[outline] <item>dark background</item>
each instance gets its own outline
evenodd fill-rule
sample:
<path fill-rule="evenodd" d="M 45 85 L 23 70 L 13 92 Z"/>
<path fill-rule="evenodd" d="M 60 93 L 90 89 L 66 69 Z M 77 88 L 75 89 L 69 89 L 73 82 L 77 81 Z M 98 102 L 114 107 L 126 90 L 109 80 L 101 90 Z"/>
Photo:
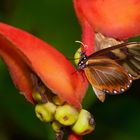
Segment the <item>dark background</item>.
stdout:
<path fill-rule="evenodd" d="M 51 44 L 69 58 L 73 58 L 74 53 L 78 49 L 79 45 L 75 43 L 75 40 L 81 40 L 81 30 L 76 18 L 71 0 L 8 0 L 0 0 L 0 21 L 7 23 L 25 30 L 35 35 Z M 83 103 L 84 108 L 90 110 L 93 114 L 95 118 L 96 122 L 96 128 L 93 134 L 84 137 L 84 139 L 89 140 L 102 140 L 100 139 L 109 140 L 140 140 L 140 80 L 136 80 L 133 84 L 129 91 L 126 92 L 122 95 L 112 96 L 108 96 L 104 104 L 97 100 L 92 90 L 89 89 Z M 49 124 L 41 123 L 36 117 L 34 111 L 34 107 L 23 98 L 18 92 L 15 88 L 11 80 L 8 72 L 4 64 L 0 59 L 0 140 L 54 140 L 53 133 Z"/>

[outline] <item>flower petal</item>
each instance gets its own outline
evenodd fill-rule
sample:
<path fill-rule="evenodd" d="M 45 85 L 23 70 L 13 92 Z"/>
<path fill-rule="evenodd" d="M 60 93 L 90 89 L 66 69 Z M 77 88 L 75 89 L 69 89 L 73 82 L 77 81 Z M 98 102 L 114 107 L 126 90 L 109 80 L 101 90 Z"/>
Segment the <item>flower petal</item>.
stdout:
<path fill-rule="evenodd" d="M 140 5 L 140 1 L 138 0 L 94 0 L 74 0 L 78 2 L 80 11 L 82 14 L 94 28 L 97 32 L 100 32 L 108 36 L 113 37 L 119 39 L 126 39 L 140 34 L 140 25 L 139 27 L 140 19 L 140 11 L 139 13 Z"/>
<path fill-rule="evenodd" d="M 8 67 L 10 74 L 17 88 L 21 91 L 20 93 L 24 95 L 26 99 L 32 103 L 34 103 L 32 96 L 32 82 L 30 76 L 30 70 L 24 62 L 19 53 L 15 50 L 14 51 L 13 44 L 7 40 L 4 36 L 0 34 L 0 55 L 1 57 L 4 61 Z"/>
<path fill-rule="evenodd" d="M 83 10 L 81 6 L 81 4 L 80 0 L 74 0 L 74 6 L 77 17 L 78 18 L 82 28 L 82 41 L 86 46 L 87 47 L 81 46 L 83 51 L 85 52 L 87 56 L 93 53 L 94 51 L 94 28 L 89 24 L 84 15 Z"/>
<path fill-rule="evenodd" d="M 68 138 L 68 140 L 82 140 L 82 136 L 76 135 L 75 133 L 71 132 L 70 131 Z"/>
<path fill-rule="evenodd" d="M 85 92 L 87 88 L 87 81 L 82 79 L 82 75 L 78 72 L 76 72 L 76 71 L 69 61 L 59 52 L 55 49 L 46 43 L 37 38 L 36 37 L 21 30 L 5 24 L 1 23 L 0 24 L 0 30 L 1 38 L 4 37 L 6 42 L 9 42 L 13 45 L 9 46 L 7 44 L 6 48 L 11 47 L 11 51 L 15 50 L 19 53 L 26 64 L 33 72 L 37 74 L 47 87 L 51 89 L 51 90 L 69 103 L 73 105 L 78 108 L 80 108 L 81 104 L 80 105 L 81 100 L 84 96 Z M 77 95 L 79 96 L 81 97 L 77 97 Z M 20 82 L 21 84 L 21 81 L 17 81 Z"/>

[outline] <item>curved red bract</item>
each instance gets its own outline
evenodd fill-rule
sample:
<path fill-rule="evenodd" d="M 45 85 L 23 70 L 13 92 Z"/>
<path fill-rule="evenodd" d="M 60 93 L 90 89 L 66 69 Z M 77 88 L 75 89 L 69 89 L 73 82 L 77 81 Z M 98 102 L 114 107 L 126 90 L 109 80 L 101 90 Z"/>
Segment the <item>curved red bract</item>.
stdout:
<path fill-rule="evenodd" d="M 140 34 L 140 25 L 139 27 L 140 21 L 140 11 L 139 13 L 140 5 L 140 1 L 138 0 L 74 0 L 76 1 L 79 13 L 80 14 L 77 14 L 81 22 L 83 22 L 83 19 L 85 19 L 91 24 L 95 31 L 101 32 L 102 34 L 122 40 L 129 39 L 127 38 L 132 37 Z"/>
<path fill-rule="evenodd" d="M 68 138 L 68 140 L 82 140 L 82 136 L 80 136 L 72 132 L 70 132 Z"/>
<path fill-rule="evenodd" d="M 80 0 L 76 0 L 72 1 L 74 2 L 74 8 L 78 19 L 81 25 L 82 29 L 82 41 L 84 45 L 85 43 L 86 47 L 82 46 L 81 47 L 83 52 L 85 52 L 87 56 L 93 53 L 94 51 L 94 29 L 89 23 L 86 19 L 83 12 L 81 7 L 81 3 Z"/>
<path fill-rule="evenodd" d="M 8 67 L 13 80 L 15 84 L 28 100 L 33 103 L 33 100 L 31 95 L 32 91 L 31 73 L 33 72 L 42 80 L 45 85 L 61 98 L 71 104 L 78 108 L 80 108 L 82 99 L 84 97 L 86 89 L 87 89 L 87 81 L 80 72 L 76 72 L 75 68 L 72 65 L 62 54 L 48 44 L 32 35 L 24 31 L 8 25 L 1 23 L 0 24 L 0 55 Z"/>

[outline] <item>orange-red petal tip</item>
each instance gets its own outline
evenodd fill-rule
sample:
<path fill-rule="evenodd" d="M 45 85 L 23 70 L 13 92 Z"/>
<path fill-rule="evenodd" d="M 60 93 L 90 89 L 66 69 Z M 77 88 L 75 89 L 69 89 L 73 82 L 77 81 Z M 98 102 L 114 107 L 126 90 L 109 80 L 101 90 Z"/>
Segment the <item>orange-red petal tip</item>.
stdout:
<path fill-rule="evenodd" d="M 77 72 L 70 62 L 65 58 L 65 56 L 48 44 L 32 35 L 24 31 L 11 26 L 7 25 L 3 23 L 0 23 L 0 56 L 1 56 L 8 67 L 11 75 L 15 84 L 24 94 L 26 98 L 32 102 L 33 102 L 32 95 L 31 97 L 32 89 L 32 85 L 31 78 L 30 74 L 33 72 L 34 73 L 42 80 L 44 84 L 56 94 L 62 98 L 69 103 L 73 105 L 78 108 L 82 107 L 81 106 L 81 101 L 84 96 L 85 92 L 87 88 L 87 81 L 82 78 L 84 77 L 80 74 L 82 73 Z"/>

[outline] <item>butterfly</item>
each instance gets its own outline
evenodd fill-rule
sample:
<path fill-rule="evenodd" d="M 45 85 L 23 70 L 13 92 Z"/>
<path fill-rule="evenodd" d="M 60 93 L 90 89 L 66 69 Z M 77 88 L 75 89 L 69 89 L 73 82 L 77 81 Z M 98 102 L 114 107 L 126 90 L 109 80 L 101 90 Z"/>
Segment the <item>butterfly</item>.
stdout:
<path fill-rule="evenodd" d="M 129 89 L 132 83 L 132 81 L 140 78 L 140 42 L 125 42 L 120 44 L 112 46 L 111 47 L 100 50 L 88 56 L 87 57 L 85 52 L 81 52 L 80 55 L 80 59 L 78 63 L 78 69 L 80 70 L 84 70 L 86 76 L 88 80 L 92 86 L 95 93 L 99 99 L 103 102 L 105 99 L 105 95 L 108 94 L 120 94 L 124 92 Z"/>

